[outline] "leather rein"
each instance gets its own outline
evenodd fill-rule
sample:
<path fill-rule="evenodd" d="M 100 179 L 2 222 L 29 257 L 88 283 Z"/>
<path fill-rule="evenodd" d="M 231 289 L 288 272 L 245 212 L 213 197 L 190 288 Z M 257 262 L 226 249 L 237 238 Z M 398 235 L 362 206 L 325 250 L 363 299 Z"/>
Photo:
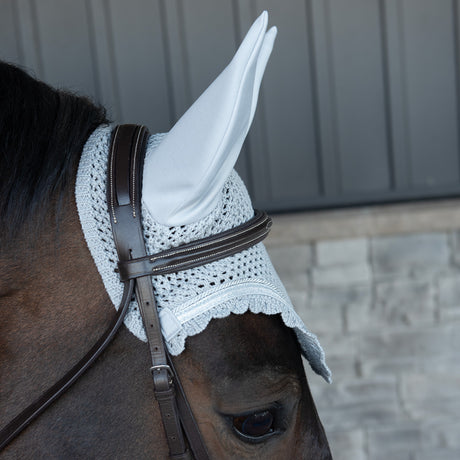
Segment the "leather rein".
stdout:
<path fill-rule="evenodd" d="M 0 431 L 0 451 L 4 448 L 69 388 L 94 362 L 111 342 L 123 322 L 134 292 L 142 316 L 148 342 L 152 365 L 150 369 L 153 378 L 154 394 L 159 405 L 170 453 L 170 458 L 176 460 L 208 460 L 209 455 L 168 351 L 164 344 L 151 276 L 173 273 L 206 264 L 240 252 L 262 241 L 267 235 L 271 226 L 271 220 L 264 212 L 256 211 L 254 217 L 247 222 L 230 230 L 152 255 L 146 253 L 142 226 L 141 203 L 143 164 L 149 132 L 144 126 L 132 125 L 118 125 L 113 132 L 108 161 L 107 196 L 113 235 L 119 259 L 117 270 L 124 285 L 123 295 L 117 313 L 107 330 L 83 358 L 65 375 Z"/>

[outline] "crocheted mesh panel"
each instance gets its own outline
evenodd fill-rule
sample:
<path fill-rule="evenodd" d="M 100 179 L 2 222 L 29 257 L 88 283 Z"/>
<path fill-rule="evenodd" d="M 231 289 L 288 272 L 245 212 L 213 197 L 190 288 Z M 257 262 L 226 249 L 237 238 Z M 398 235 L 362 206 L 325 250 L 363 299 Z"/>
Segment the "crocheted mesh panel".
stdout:
<path fill-rule="evenodd" d="M 203 331 L 211 319 L 226 317 L 231 313 L 240 314 L 249 311 L 255 313 L 280 314 L 285 324 L 295 330 L 303 353 L 313 369 L 327 380 L 331 381 L 331 374 L 325 362 L 324 353 L 315 335 L 308 331 L 295 311 L 283 286 L 273 267 L 263 244 L 260 243 L 235 255 L 195 268 L 168 275 L 152 277 L 155 296 L 160 312 L 160 320 L 165 317 L 172 318 L 177 327 L 170 333 L 163 332 L 169 351 L 175 356 L 184 350 L 186 337 Z M 115 272 L 118 258 L 112 236 L 106 196 L 106 173 L 111 127 L 104 126 L 99 128 L 90 136 L 83 150 L 76 181 L 76 201 L 84 234 L 89 248 L 113 304 L 118 308 L 123 292 L 123 286 Z M 248 192 L 237 174 L 234 170 L 224 185 L 218 204 L 208 216 L 194 223 L 182 226 L 168 227 L 154 221 L 147 208 L 143 205 L 143 224 L 147 253 L 152 254 L 230 229 L 249 220 L 254 215 Z M 132 333 L 141 340 L 146 341 L 142 320 L 135 300 L 133 299 L 124 323 Z M 159 134 L 150 136 L 146 155 L 152 155 L 164 136 Z"/>

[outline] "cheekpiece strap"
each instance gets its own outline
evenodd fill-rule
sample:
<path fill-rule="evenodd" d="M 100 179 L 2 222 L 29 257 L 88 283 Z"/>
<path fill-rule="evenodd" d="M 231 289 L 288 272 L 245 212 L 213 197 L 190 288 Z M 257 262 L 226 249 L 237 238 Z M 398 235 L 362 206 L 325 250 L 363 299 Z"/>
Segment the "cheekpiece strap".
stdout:
<path fill-rule="evenodd" d="M 120 263 L 146 256 L 146 252 L 143 234 L 141 212 L 141 194 L 144 156 L 149 133 L 145 126 L 129 125 L 118 125 L 113 132 L 108 162 L 107 194 L 112 230 Z M 149 346 L 152 365 L 151 369 L 156 399 L 159 405 L 170 453 L 171 459 L 191 459 L 184 437 L 177 405 L 174 382 L 176 378 L 169 365 L 166 349 L 164 345 L 150 276 L 140 276 L 135 279 L 135 294 L 143 320 Z M 198 431 L 197 437 L 202 439 Z"/>

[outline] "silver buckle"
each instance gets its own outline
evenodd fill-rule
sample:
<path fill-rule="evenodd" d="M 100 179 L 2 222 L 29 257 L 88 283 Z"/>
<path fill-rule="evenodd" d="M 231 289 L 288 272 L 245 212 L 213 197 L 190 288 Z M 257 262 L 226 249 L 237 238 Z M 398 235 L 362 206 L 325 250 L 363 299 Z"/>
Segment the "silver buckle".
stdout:
<path fill-rule="evenodd" d="M 161 364 L 159 365 L 151 366 L 150 371 L 152 374 L 156 371 L 166 370 L 171 378 L 174 376 L 172 371 L 169 365 Z"/>
<path fill-rule="evenodd" d="M 173 383 L 174 379 L 174 375 L 169 365 L 161 364 L 159 365 L 151 366 L 150 371 L 154 379 L 155 379 L 154 374 L 156 372 L 161 372 L 162 370 L 166 370 L 168 374 L 169 378 L 168 383 L 171 386 Z"/>

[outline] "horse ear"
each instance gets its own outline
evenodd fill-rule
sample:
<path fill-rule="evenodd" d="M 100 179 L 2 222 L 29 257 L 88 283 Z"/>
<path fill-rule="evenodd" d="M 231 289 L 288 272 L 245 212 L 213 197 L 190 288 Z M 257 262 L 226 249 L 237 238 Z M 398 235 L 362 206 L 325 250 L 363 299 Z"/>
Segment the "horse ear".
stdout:
<path fill-rule="evenodd" d="M 267 12 L 263 12 L 261 16 L 255 21 L 231 62 L 217 78 L 196 101 L 163 139 L 158 147 L 147 156 L 144 167 L 143 200 L 154 219 L 159 223 L 170 226 L 190 224 L 206 216 L 215 208 L 223 186 L 236 162 L 241 148 L 252 121 L 256 107 L 260 84 L 277 32 L 275 26 L 266 32 L 268 17 Z"/>

